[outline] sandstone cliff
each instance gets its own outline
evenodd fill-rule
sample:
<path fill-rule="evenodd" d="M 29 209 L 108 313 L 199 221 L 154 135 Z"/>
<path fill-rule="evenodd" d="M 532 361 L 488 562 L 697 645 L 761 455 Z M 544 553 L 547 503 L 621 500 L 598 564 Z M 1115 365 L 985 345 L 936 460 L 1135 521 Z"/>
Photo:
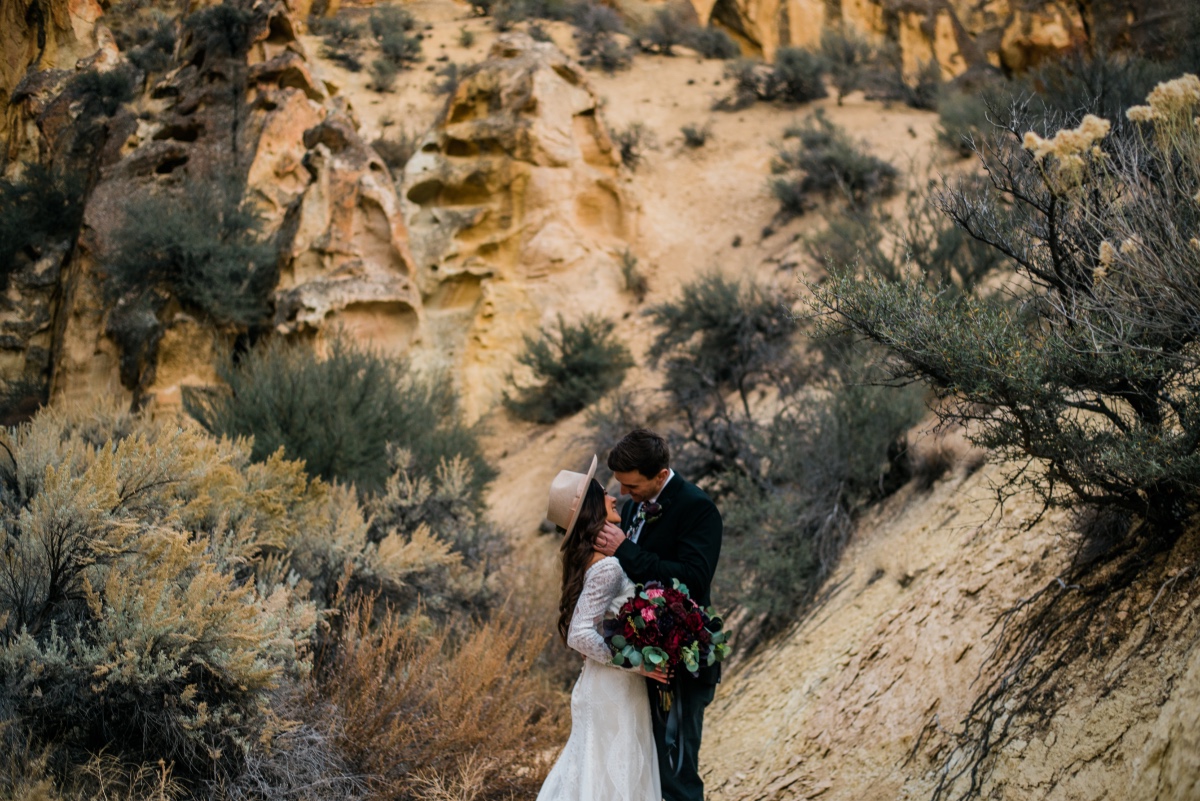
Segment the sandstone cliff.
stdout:
<path fill-rule="evenodd" d="M 780 46 L 816 46 L 824 29 L 841 26 L 880 41 L 890 41 L 900 49 L 906 73 L 913 76 L 922 64 L 936 59 L 944 78 L 956 77 L 971 68 L 995 67 L 1018 72 L 1036 64 L 1050 54 L 1093 43 L 1109 46 L 1123 37 L 1128 45 L 1128 31 L 1161 23 L 1162 9 L 1137 0 L 1113 4 L 1010 0 L 805 0 L 691 0 L 702 24 L 711 21 L 733 32 L 748 49 L 770 60 Z M 1114 35 L 1104 23 L 1110 18 L 1122 20 L 1124 34 Z"/>
<path fill-rule="evenodd" d="M 469 416 L 478 416 L 499 400 L 524 336 L 553 319 L 553 313 L 600 308 L 614 301 L 620 288 L 617 255 L 634 232 L 634 219 L 623 186 L 620 163 L 599 114 L 597 98 L 581 68 L 550 43 L 538 43 L 522 33 L 500 36 L 485 61 L 470 69 L 458 85 L 443 114 L 406 168 L 403 189 L 427 320 L 424 359 L 454 369 L 461 383 Z"/>

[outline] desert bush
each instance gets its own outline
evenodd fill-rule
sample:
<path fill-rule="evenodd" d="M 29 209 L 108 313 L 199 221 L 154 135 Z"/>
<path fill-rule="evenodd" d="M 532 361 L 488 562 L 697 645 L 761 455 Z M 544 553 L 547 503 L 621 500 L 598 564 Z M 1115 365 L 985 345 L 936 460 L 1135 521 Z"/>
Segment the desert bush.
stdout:
<path fill-rule="evenodd" d="M 568 324 L 560 315 L 556 328 L 543 330 L 538 337 L 526 337 L 524 350 L 517 360 L 532 371 L 536 383 L 521 390 L 514 396 L 505 395 L 505 405 L 518 417 L 541 423 L 550 423 L 565 416 L 577 413 L 620 384 L 633 361 L 628 349 L 613 337 L 613 322 L 589 314 L 576 324 Z"/>
<path fill-rule="evenodd" d="M 198 312 L 221 326 L 248 327 L 262 323 L 270 313 L 270 295 L 278 279 L 274 244 L 260 239 L 261 219 L 254 207 L 242 201 L 242 184 L 234 178 L 190 183 L 186 192 L 139 195 L 127 200 L 119 226 L 113 231 L 111 248 L 101 261 L 107 275 L 106 290 L 111 298 L 131 299 L 166 291 L 190 311 Z"/>
<path fill-rule="evenodd" d="M 6 289 L 11 275 L 40 258 L 53 243 L 73 240 L 78 232 L 83 210 L 83 181 L 69 172 L 48 169 L 37 164 L 28 164 L 17 178 L 10 179 L 0 178 L 0 290 Z"/>
<path fill-rule="evenodd" d="M 622 163 L 631 170 L 636 170 L 645 158 L 647 151 L 656 148 L 656 140 L 653 133 L 643 123 L 635 122 L 622 129 L 615 129 L 610 131 L 611 138 L 617 146 Z"/>
<path fill-rule="evenodd" d="M 126 66 L 103 72 L 93 69 L 86 70 L 77 74 L 68 84 L 67 91 L 79 101 L 81 113 L 84 118 L 112 117 L 123 104 L 133 99 L 136 87 L 133 72 Z"/>
<path fill-rule="evenodd" d="M 733 39 L 723 30 L 711 26 L 705 27 L 695 26 L 689 29 L 685 36 L 684 44 L 695 50 L 705 58 L 726 60 L 738 58 L 741 54 L 741 49 Z"/>
<path fill-rule="evenodd" d="M 836 90 L 838 105 L 842 105 L 843 98 L 849 93 L 866 87 L 870 72 L 876 59 L 875 47 L 856 31 L 844 28 L 827 28 L 822 32 L 820 40 L 820 52 L 828 69 L 829 80 Z"/>
<path fill-rule="evenodd" d="M 643 301 L 649 289 L 648 281 L 639 267 L 639 260 L 627 247 L 620 255 L 620 264 L 624 290 L 631 293 L 639 304 Z"/>
<path fill-rule="evenodd" d="M 765 79 L 760 79 L 760 75 L 765 70 L 762 63 L 751 59 L 737 57 L 726 65 L 723 71 L 723 77 L 734 85 L 729 96 L 715 101 L 713 108 L 720 110 L 738 110 L 752 105 L 760 99 L 764 99 Z"/>
<path fill-rule="evenodd" d="M 1151 522 L 1156 537 L 1170 540 L 1195 510 L 1196 419 L 1195 323 L 1200 295 L 1195 283 L 1200 248 L 1194 245 L 1200 210 L 1192 198 L 1200 188 L 1200 133 L 1191 122 L 1200 106 L 1200 80 L 1187 76 L 1154 89 L 1148 105 L 1129 109 L 1129 123 L 1086 116 L 1079 126 L 1046 139 L 1015 118 L 1006 141 L 981 152 L 989 184 L 941 193 L 940 210 L 970 235 L 1005 255 L 1027 283 L 1012 289 L 1015 303 L 968 295 L 948 295 L 915 278 L 893 281 L 841 272 L 815 295 L 829 326 L 851 329 L 886 346 L 897 359 L 902 373 L 925 380 L 949 402 L 938 407 L 943 420 L 970 424 L 971 439 L 1008 462 L 1042 467 L 1011 472 L 1006 488 L 1031 488 L 1049 505 L 1089 505 L 1120 510 Z"/>
<path fill-rule="evenodd" d="M 606 47 L 621 49 L 612 38 L 614 34 L 625 32 L 624 24 L 619 14 L 611 7 L 597 3 L 587 2 L 579 5 L 572 17 L 574 36 L 580 56 L 586 59 L 598 57 Z M 612 72 L 612 69 L 605 69 L 606 72 Z"/>
<path fill-rule="evenodd" d="M 373 60 L 369 68 L 372 79 L 372 88 L 379 92 L 390 92 L 394 86 L 396 78 L 401 70 L 391 58 L 381 57 Z"/>
<path fill-rule="evenodd" d="M 361 42 L 364 32 L 362 26 L 343 16 L 335 16 L 330 18 L 310 20 L 310 29 L 323 37 L 322 41 L 321 56 L 334 61 L 352 72 L 358 72 L 362 70 L 361 51 Z"/>
<path fill-rule="evenodd" d="M 457 64 L 453 62 L 450 62 L 445 64 L 436 71 L 437 80 L 432 84 L 431 91 L 436 95 L 452 95 L 457 89 L 460 78 L 460 70 Z"/>
<path fill-rule="evenodd" d="M 183 406 L 209 432 L 223 436 L 254 436 L 253 459 L 264 460 L 281 448 L 290 458 L 303 460 L 310 475 L 353 483 L 363 492 L 381 490 L 390 474 L 387 450 L 389 443 L 410 451 L 413 469 L 420 475 L 433 475 L 441 462 L 462 457 L 473 472 L 471 486 L 477 494 L 493 474 L 483 459 L 475 430 L 459 421 L 456 396 L 446 377 L 419 377 L 404 362 L 358 347 L 340 335 L 331 340 L 321 357 L 310 346 L 271 340 L 242 356 L 236 364 L 228 360 L 218 367 L 224 389 L 186 391 Z"/>
<path fill-rule="evenodd" d="M 206 62 L 211 57 L 230 57 L 237 58 L 245 55 L 252 42 L 255 13 L 229 0 L 198 10 L 185 17 L 184 26 L 195 44 L 199 44 L 204 51 Z"/>
<path fill-rule="evenodd" d="M 685 44 L 689 37 L 691 28 L 695 27 L 682 7 L 675 5 L 666 5 L 657 9 L 648 21 L 642 26 L 637 35 L 637 43 L 644 51 L 669 56 L 674 55 L 673 47 Z"/>
<path fill-rule="evenodd" d="M 852 531 L 854 516 L 869 502 L 885 496 L 908 480 L 910 473 L 905 444 L 907 432 L 925 413 L 921 392 L 867 383 L 859 370 L 846 375 L 832 374 L 783 406 L 766 425 L 746 427 L 744 451 L 761 457 L 743 462 L 757 467 L 724 477 L 725 564 L 729 566 L 720 591 L 727 602 L 768 617 L 768 628 L 788 619 L 813 596 L 835 566 Z M 851 365 L 862 366 L 861 356 L 848 359 Z"/>
<path fill-rule="evenodd" d="M 840 269 L 852 265 L 861 272 L 896 280 L 906 277 L 919 277 L 944 291 L 972 293 L 1005 265 L 1005 255 L 970 236 L 937 208 L 933 194 L 938 184 L 931 183 L 926 191 L 908 190 L 902 213 L 892 216 L 873 207 L 859 208 L 851 207 L 827 216 L 827 228 L 807 238 L 804 247 L 814 261 Z M 985 191 L 982 177 L 970 176 L 960 180 L 959 186 L 977 192 Z"/>
<path fill-rule="evenodd" d="M 575 3 L 570 0 L 501 0 L 489 4 L 496 30 L 507 31 L 519 23 L 537 19 L 554 20 L 564 20 L 570 18 L 575 12 Z"/>
<path fill-rule="evenodd" d="M 939 143 L 956 152 L 963 158 L 969 157 L 977 146 L 981 146 L 993 131 L 987 99 L 976 92 L 966 92 L 950 89 L 942 92 L 937 102 L 939 121 L 937 137 Z"/>
<path fill-rule="evenodd" d="M 664 367 L 665 385 L 679 407 L 685 410 L 713 406 L 724 408 L 726 393 L 734 393 L 745 415 L 750 417 L 750 394 L 755 387 L 767 380 L 781 377 L 788 368 L 796 327 L 783 296 L 752 282 L 736 282 L 712 271 L 685 285 L 678 299 L 654 306 L 649 311 L 650 317 L 661 329 L 648 352 L 650 364 Z"/>
<path fill-rule="evenodd" d="M 841 128 L 819 112 L 808 117 L 799 125 L 789 127 L 785 132 L 785 144 L 780 147 L 771 166 L 773 174 L 786 176 L 773 179 L 770 186 L 774 195 L 781 203 L 781 213 L 788 215 L 803 214 L 811 204 L 811 195 L 820 194 L 827 198 L 838 193 L 854 206 L 863 206 L 875 198 L 893 194 L 898 173 L 894 166 L 868 153 Z M 796 146 L 789 149 L 786 143 L 790 139 L 796 140 Z"/>
<path fill-rule="evenodd" d="M 798 104 L 826 97 L 828 93 L 823 82 L 828 67 L 820 55 L 808 49 L 792 47 L 784 47 L 777 51 L 775 61 L 772 66 L 764 93 L 766 99 Z"/>
<path fill-rule="evenodd" d="M 370 30 L 379 47 L 382 59 L 391 63 L 397 70 L 406 67 L 420 58 L 422 49 L 420 35 L 413 33 L 417 22 L 414 16 L 408 10 L 396 5 L 386 5 L 376 8 L 370 15 L 368 21 Z M 372 69 L 377 69 L 373 62 Z"/>
<path fill-rule="evenodd" d="M 565 721 L 553 711 L 563 706 L 559 696 L 550 694 L 530 668 L 548 639 L 545 630 L 526 627 L 518 616 L 499 616 L 491 622 L 469 625 L 455 634 L 443 627 L 432 631 L 419 617 L 401 618 L 374 610 L 369 600 L 345 610 L 340 646 L 325 657 L 318 667 L 320 694 L 329 701 L 339 748 L 358 771 L 370 777 L 371 791 L 378 796 L 417 801 L 433 786 L 470 778 L 465 798 L 496 798 L 535 795 L 549 766 L 540 755 L 565 738 Z"/>
<path fill-rule="evenodd" d="M 458 42 L 461 47 L 468 48 L 472 47 L 476 40 L 476 34 L 465 26 L 460 26 Z"/>
<path fill-rule="evenodd" d="M 195 780 L 235 774 L 244 754 L 283 729 L 268 704 L 268 693 L 283 680 L 305 675 L 304 648 L 316 622 L 313 605 L 293 596 L 286 585 L 242 583 L 224 570 L 211 545 L 226 532 L 189 528 L 184 510 L 200 490 L 201 477 L 223 468 L 229 455 L 197 432 L 120 416 L 81 415 L 71 418 L 45 410 L 31 422 L 5 433 L 4 447 L 10 457 L 1 468 L 4 557 L 0 581 L 0 705 L 32 741 L 67 762 L 103 751 L 130 764 L 172 763 L 177 777 Z M 249 556 L 256 549 L 257 533 L 242 529 L 238 549 Z M 58 772 L 68 766 L 51 760 Z"/>
<path fill-rule="evenodd" d="M 111 31 L 118 47 L 136 67 L 146 73 L 162 72 L 170 66 L 176 43 L 176 19 L 156 8 L 147 8 L 142 2 L 130 1 L 113 4 L 105 14 L 106 23 Z"/>
<path fill-rule="evenodd" d="M 685 146 L 693 149 L 703 147 L 711 136 L 711 125 L 707 124 L 701 126 L 693 124 L 688 124 L 681 128 Z"/>
<path fill-rule="evenodd" d="M 400 128 L 394 138 L 381 137 L 372 142 L 372 148 L 377 152 L 387 165 L 395 181 L 399 182 L 403 173 L 406 164 L 416 152 L 422 137 L 420 133 L 415 130 L 406 128 Z"/>
<path fill-rule="evenodd" d="M 607 74 L 611 74 L 631 67 L 633 54 L 630 47 L 622 46 L 613 36 L 604 36 L 599 39 L 586 56 L 581 59 L 581 64 L 590 69 L 598 69 Z"/>
<path fill-rule="evenodd" d="M 934 110 L 942 87 L 941 69 L 936 59 L 918 63 L 917 74 L 905 77 L 903 54 L 896 44 L 890 42 L 883 45 L 877 50 L 864 78 L 864 87 L 868 98 L 886 101 L 899 101 L 910 107 L 925 110 Z"/>

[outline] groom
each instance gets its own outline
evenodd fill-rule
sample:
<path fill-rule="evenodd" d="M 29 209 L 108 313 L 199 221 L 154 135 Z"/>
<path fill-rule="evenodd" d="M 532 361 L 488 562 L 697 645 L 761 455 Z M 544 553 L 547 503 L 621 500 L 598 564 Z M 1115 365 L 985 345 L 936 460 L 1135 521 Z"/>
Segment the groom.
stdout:
<path fill-rule="evenodd" d="M 669 450 L 664 439 L 650 430 L 638 429 L 625 436 L 611 451 L 606 462 L 621 486 L 621 491 L 632 499 L 622 509 L 620 529 L 608 523 L 597 538 L 596 548 L 607 555 L 615 555 L 629 578 L 638 584 L 657 579 L 669 586 L 672 578 L 686 585 L 693 599 L 704 608 L 710 605 L 710 589 L 721 547 L 722 519 L 708 495 L 670 470 Z M 703 782 L 697 771 L 704 710 L 714 697 L 715 686 L 720 680 L 720 664 L 701 668 L 698 679 L 683 670 L 678 677 L 675 702 L 682 712 L 677 739 L 681 761 L 678 771 L 671 761 L 667 741 L 666 715 L 652 714 L 664 801 L 703 801 Z M 653 711 L 657 709 L 657 683 L 647 681 Z"/>

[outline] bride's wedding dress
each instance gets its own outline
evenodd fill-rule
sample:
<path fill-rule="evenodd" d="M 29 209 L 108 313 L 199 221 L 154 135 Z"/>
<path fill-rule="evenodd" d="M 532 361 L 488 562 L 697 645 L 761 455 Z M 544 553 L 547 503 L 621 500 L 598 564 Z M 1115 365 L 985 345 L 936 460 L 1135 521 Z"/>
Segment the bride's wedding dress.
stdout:
<path fill-rule="evenodd" d="M 609 665 L 611 654 L 599 630 L 606 611 L 617 612 L 635 589 L 615 557 L 604 557 L 589 568 L 568 631 L 568 646 L 587 657 L 571 696 L 572 727 L 569 739 L 537 797 L 538 801 L 661 801 L 660 781 L 645 678 L 635 672 Z"/>

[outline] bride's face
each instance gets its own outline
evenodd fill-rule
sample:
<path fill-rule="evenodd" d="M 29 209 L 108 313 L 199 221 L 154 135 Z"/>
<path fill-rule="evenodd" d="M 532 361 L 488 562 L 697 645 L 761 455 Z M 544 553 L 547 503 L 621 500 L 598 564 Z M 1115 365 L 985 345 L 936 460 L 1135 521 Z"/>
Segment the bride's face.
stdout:
<path fill-rule="evenodd" d="M 605 497 L 605 502 L 607 513 L 607 521 L 616 524 L 620 524 L 621 520 L 620 515 L 616 508 L 616 504 L 617 502 L 615 498 L 606 494 Z"/>

